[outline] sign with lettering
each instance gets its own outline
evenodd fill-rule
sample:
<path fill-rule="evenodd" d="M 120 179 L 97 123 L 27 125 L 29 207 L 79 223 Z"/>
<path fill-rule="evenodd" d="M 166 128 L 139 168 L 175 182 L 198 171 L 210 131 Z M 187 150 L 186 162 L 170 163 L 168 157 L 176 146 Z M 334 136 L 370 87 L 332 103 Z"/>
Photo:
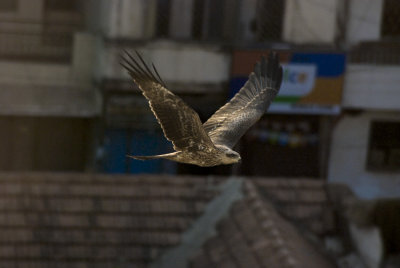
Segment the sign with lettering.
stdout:
<path fill-rule="evenodd" d="M 281 88 L 278 95 L 270 106 L 269 112 L 276 113 L 320 114 L 338 114 L 340 110 L 346 61 L 346 54 L 341 52 L 317 52 L 313 53 L 307 52 L 277 51 L 279 52 L 283 69 L 283 79 Z M 268 50 L 237 50 L 233 52 L 232 68 L 232 72 L 230 84 L 230 96 L 232 97 L 244 84 L 247 81 L 249 73 L 253 72 L 254 64 L 259 60 L 262 55 L 268 55 Z"/>

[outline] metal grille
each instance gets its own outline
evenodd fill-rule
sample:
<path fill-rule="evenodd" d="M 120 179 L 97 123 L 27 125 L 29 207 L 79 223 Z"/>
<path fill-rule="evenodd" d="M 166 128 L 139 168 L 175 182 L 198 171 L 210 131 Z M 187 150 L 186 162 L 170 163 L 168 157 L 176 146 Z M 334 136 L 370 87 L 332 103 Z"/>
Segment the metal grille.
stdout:
<path fill-rule="evenodd" d="M 73 36 L 75 32 L 82 29 L 83 23 L 83 14 L 71 4 L 63 5 L 56 5 L 54 1 L 46 1 L 42 11 L 41 17 L 33 18 L 38 14 L 29 15 L 23 13 L 28 7 L 0 5 L 0 58 L 16 60 L 22 60 L 67 61 L 71 59 L 73 40 Z M 66 2 L 61 1 L 59 3 Z"/>
<path fill-rule="evenodd" d="M 283 23 L 284 1 L 280 0 L 245 1 L 241 0 L 194 0 L 190 1 L 180 0 L 157 0 L 157 24 L 156 37 L 180 40 L 188 40 L 229 44 L 234 44 L 244 42 L 277 41 L 281 40 L 282 27 Z"/>

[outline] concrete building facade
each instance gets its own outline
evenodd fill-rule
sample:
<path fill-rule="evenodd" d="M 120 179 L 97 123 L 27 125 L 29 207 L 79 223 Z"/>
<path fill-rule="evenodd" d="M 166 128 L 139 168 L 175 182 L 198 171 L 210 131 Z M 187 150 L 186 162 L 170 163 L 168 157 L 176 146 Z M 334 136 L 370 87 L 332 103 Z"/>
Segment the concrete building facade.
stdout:
<path fill-rule="evenodd" d="M 399 156 L 400 118 L 400 107 L 398 103 L 400 92 L 398 87 L 400 74 L 399 44 L 396 40 L 397 33 L 390 30 L 396 14 L 400 11 L 398 2 L 391 1 L 353 1 L 348 2 L 348 14 L 345 46 L 349 47 L 349 61 L 347 67 L 342 104 L 343 111 L 334 131 L 332 140 L 328 178 L 330 182 L 338 182 L 347 184 L 359 197 L 368 199 L 400 197 L 400 160 Z M 387 21 L 391 18 L 391 22 Z"/>
<path fill-rule="evenodd" d="M 90 168 L 93 157 L 91 145 L 94 120 L 100 115 L 101 97 L 93 83 L 92 72 L 96 56 L 94 52 L 95 38 L 91 35 L 84 32 L 85 22 L 82 3 L 77 1 L 63 2 L 38 0 L 30 1 L 3 1 L 0 12 L 0 82 L 1 86 L 0 115 L 2 130 L 0 165 L 2 170 L 71 170 L 82 171 Z"/>
<path fill-rule="evenodd" d="M 319 74 L 317 84 L 321 91 L 312 98 L 313 115 L 301 111 L 305 103 L 294 103 L 289 111 L 275 110 L 244 139 L 249 149 L 256 139 L 255 153 L 264 142 L 269 149 L 275 146 L 272 137 L 277 134 L 276 150 L 270 154 L 287 156 L 284 168 L 269 172 L 257 169 L 265 164 L 236 168 L 239 173 L 245 170 L 258 170 L 254 175 L 282 175 L 305 174 L 347 184 L 363 198 L 399 196 L 392 186 L 399 184 L 399 147 L 394 138 L 388 144 L 378 139 L 382 132 L 397 132 L 399 113 L 399 45 L 393 41 L 397 31 L 388 20 L 396 14 L 396 4 L 391 0 L 368 1 L 359 0 L 345 1 L 273 1 L 263 0 L 173 1 L 151 0 L 83 1 L 19 0 L 5 2 L 0 8 L 0 81 L 1 87 L 0 110 L 4 132 L 4 148 L 8 148 L 2 157 L 3 169 L 52 169 L 77 170 L 92 169 L 109 172 L 144 172 L 179 173 L 180 167 L 174 163 L 158 162 L 133 162 L 126 159 L 125 154 L 148 154 L 166 152 L 171 146 L 165 139 L 146 102 L 119 64 L 119 57 L 123 50 L 140 51 L 147 62 L 153 62 L 168 85 L 198 112 L 203 121 L 229 99 L 237 74 L 242 74 L 243 70 L 233 70 L 234 55 L 243 51 L 251 58 L 255 50 L 267 52 L 270 48 L 281 50 L 282 62 L 294 61 L 303 64 L 316 55 L 347 54 L 346 74 L 334 81 Z M 341 99 L 334 113 L 327 113 L 331 104 L 317 96 L 331 95 L 334 90 Z M 299 140 L 316 141 L 316 147 L 305 149 L 289 142 Z M 47 163 L 47 155 L 56 155 L 61 150 L 68 161 L 60 156 Z M 292 151 L 294 155 L 311 157 L 311 161 L 288 157 Z M 307 173 L 301 168 L 312 162 L 317 165 L 308 167 Z M 329 66 L 333 58 L 320 57 Z M 234 171 L 228 169 L 220 172 L 227 174 Z M 237 66 L 252 65 L 244 62 Z M 302 53 L 293 56 L 293 51 Z M 304 163 L 297 166 L 290 163 Z M 309 134 L 300 136 L 305 131 Z"/>

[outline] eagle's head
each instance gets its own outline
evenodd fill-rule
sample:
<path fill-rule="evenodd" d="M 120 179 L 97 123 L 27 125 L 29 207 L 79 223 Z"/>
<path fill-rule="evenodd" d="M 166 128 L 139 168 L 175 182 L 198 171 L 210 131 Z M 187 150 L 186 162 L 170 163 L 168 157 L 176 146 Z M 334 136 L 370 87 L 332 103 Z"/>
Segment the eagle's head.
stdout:
<path fill-rule="evenodd" d="M 217 149 L 219 149 L 222 153 L 220 157 L 221 157 L 221 163 L 224 164 L 232 164 L 237 163 L 241 161 L 241 158 L 239 154 L 226 146 L 220 145 L 216 145 Z"/>

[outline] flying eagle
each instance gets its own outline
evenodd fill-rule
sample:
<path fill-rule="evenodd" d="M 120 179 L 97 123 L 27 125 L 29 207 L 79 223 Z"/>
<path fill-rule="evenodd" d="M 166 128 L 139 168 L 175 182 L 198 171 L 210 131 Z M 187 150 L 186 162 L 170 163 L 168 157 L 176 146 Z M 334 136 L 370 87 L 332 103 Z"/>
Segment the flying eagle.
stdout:
<path fill-rule="evenodd" d="M 282 80 L 282 68 L 279 63 L 279 57 L 275 52 L 269 53 L 268 60 L 263 57 L 256 64 L 253 72 L 249 75 L 249 79 L 236 95 L 216 112 L 203 124 L 195 111 L 191 108 L 179 97 L 170 92 L 153 64 L 151 69 L 137 51 L 135 57 L 125 51 L 126 57 L 121 57 L 121 64 L 127 71 L 148 101 L 152 111 L 160 124 L 166 138 L 172 142 L 175 152 L 151 156 L 128 156 L 135 159 L 142 160 L 163 158 L 178 162 L 197 165 L 205 167 L 236 163 L 240 161 L 240 155 L 232 149 L 240 138 L 266 111 L 279 90 Z"/>

